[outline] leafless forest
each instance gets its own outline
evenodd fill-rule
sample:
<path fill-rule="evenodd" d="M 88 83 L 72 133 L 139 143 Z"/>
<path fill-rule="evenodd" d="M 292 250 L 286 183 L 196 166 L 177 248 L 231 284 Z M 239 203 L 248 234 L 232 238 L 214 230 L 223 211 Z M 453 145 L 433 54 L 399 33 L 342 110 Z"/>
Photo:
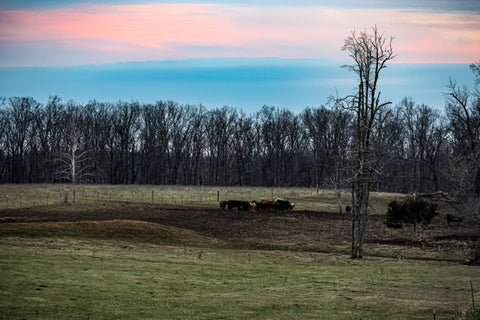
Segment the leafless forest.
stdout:
<path fill-rule="evenodd" d="M 239 109 L 228 107 L 213 109 L 200 105 L 183 105 L 170 101 L 158 101 L 154 105 L 134 101 L 111 103 L 94 101 L 82 104 L 52 96 L 45 105 L 29 97 L 2 98 L 0 110 L 0 183 L 69 182 L 76 183 L 256 186 L 287 186 L 341 188 L 350 188 L 352 172 L 352 146 L 354 142 L 354 114 L 348 110 L 327 105 L 316 108 L 307 108 L 298 113 L 265 105 L 257 113 L 247 114 Z M 406 97 L 399 104 L 382 108 L 373 131 L 370 150 L 374 173 L 373 186 L 378 191 L 400 192 L 441 190 L 455 193 L 480 194 L 480 95 L 479 84 L 480 74 L 477 63 L 470 66 L 477 79 L 474 87 L 461 86 L 452 79 L 445 89 L 445 108 L 418 104 L 411 98 Z"/>

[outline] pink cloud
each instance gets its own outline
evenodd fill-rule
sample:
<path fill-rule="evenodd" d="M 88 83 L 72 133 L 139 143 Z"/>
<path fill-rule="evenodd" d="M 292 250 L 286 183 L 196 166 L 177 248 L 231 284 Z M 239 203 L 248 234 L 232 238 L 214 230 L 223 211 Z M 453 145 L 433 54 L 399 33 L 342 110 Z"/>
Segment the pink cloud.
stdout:
<path fill-rule="evenodd" d="M 292 58 L 316 58 L 347 59 L 347 55 L 340 50 L 344 40 L 355 26 L 359 31 L 369 27 L 374 23 L 388 35 L 395 35 L 394 47 L 398 55 L 397 62 L 451 62 L 464 63 L 478 60 L 480 49 L 480 19 L 478 14 L 440 13 L 385 9 L 356 9 L 310 6 L 267 6 L 212 4 L 150 4 L 146 5 L 92 5 L 66 9 L 35 11 L 22 10 L 0 11 L 0 43 L 52 42 L 80 50 L 114 52 L 117 60 L 120 53 L 124 60 L 131 60 L 200 57 L 242 56 L 249 57 L 274 56 Z M 82 63 L 79 56 L 78 64 Z"/>

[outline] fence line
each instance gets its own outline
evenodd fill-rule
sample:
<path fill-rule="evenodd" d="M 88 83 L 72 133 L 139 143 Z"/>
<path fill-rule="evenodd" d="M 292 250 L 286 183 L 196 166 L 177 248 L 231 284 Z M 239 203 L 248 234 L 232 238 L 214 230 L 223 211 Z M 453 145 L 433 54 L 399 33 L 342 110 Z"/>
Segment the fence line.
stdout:
<path fill-rule="evenodd" d="M 128 186 L 126 190 L 121 186 L 82 186 L 76 187 L 66 186 L 57 190 L 44 190 L 40 187 L 25 185 L 25 192 L 8 192 L 8 188 L 4 188 L 0 196 L 0 209 L 32 207 L 41 205 L 64 204 L 75 204 L 112 201 L 128 202 L 148 204 L 184 205 L 200 206 L 198 205 L 216 206 L 219 200 L 237 200 L 248 201 L 266 199 L 284 198 L 293 201 L 301 201 L 319 196 L 318 188 L 272 188 L 254 187 L 250 188 L 244 187 L 226 187 L 220 188 L 210 187 L 164 186 L 158 187 Z M 311 201 L 305 208 L 315 209 L 315 202 Z M 134 190 L 128 190 L 128 188 L 138 188 Z M 323 193 L 332 191 L 320 191 Z"/>

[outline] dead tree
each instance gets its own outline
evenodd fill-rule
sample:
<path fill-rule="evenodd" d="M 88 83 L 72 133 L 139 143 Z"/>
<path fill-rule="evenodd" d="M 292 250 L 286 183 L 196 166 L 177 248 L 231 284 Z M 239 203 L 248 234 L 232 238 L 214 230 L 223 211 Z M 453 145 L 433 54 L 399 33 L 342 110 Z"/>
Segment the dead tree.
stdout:
<path fill-rule="evenodd" d="M 369 202 L 369 195 L 373 169 L 370 160 L 370 145 L 372 133 L 375 124 L 378 120 L 377 115 L 378 111 L 392 102 L 381 102 L 379 89 L 378 85 L 381 71 L 386 67 L 386 63 L 395 57 L 392 46 L 393 37 L 388 39 L 374 26 L 369 34 L 366 30 L 358 33 L 355 29 L 344 43 L 342 50 L 347 52 L 354 64 L 343 66 L 356 74 L 358 81 L 358 88 L 355 94 L 338 101 L 354 112 L 356 117 L 355 130 L 355 171 L 352 189 L 353 216 L 352 221 L 352 258 L 362 258 L 364 237 L 366 232 L 366 225 Z"/>

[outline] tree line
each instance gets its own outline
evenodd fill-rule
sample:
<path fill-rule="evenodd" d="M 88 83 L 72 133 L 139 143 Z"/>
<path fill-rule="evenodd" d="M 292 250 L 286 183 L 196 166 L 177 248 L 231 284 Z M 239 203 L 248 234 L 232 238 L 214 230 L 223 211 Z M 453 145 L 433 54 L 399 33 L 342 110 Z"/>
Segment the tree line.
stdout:
<path fill-rule="evenodd" d="M 65 102 L 57 96 L 51 96 L 45 105 L 30 97 L 13 97 L 0 99 L 0 183 L 45 183 L 58 182 L 124 184 L 162 184 L 248 186 L 287 186 L 347 189 L 351 187 L 354 162 L 354 139 L 355 113 L 345 108 L 336 107 L 333 103 L 295 113 L 287 109 L 264 106 L 257 112 L 248 114 L 241 110 L 229 107 L 210 109 L 202 105 L 184 105 L 171 101 L 161 101 L 151 104 L 134 101 L 112 103 L 93 101 L 82 105 L 72 100 Z M 451 80 L 445 95 L 445 111 L 417 102 L 407 97 L 396 105 L 385 106 L 376 114 L 377 119 L 371 133 L 370 157 L 374 168 L 372 184 L 374 190 L 396 192 L 461 191 L 480 195 L 480 72 L 476 63 L 470 66 L 476 77 L 474 88 L 459 85 Z"/>

